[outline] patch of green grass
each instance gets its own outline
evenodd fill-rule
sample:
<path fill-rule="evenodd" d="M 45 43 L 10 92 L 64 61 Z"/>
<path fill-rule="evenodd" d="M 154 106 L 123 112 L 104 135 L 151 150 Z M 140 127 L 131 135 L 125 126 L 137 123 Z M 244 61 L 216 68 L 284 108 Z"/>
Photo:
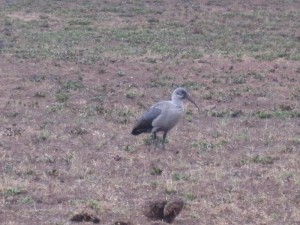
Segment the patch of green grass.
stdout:
<path fill-rule="evenodd" d="M 136 93 L 133 91 L 127 91 L 125 94 L 125 95 L 127 98 L 132 99 L 136 97 Z"/>
<path fill-rule="evenodd" d="M 133 115 L 133 114 L 129 109 L 125 108 L 117 108 L 107 111 L 107 114 L 110 114 L 110 116 L 114 122 L 121 124 L 127 124 L 131 122 Z"/>
<path fill-rule="evenodd" d="M 50 112 L 55 113 L 63 111 L 63 110 L 65 107 L 63 103 L 54 103 L 52 104 L 48 106 L 47 105 L 47 110 Z"/>
<path fill-rule="evenodd" d="M 171 54 L 172 50 L 172 48 L 170 46 L 166 45 L 163 43 L 156 43 L 154 44 L 153 44 L 151 48 L 152 52 L 161 54 L 162 55 L 167 55 Z"/>
<path fill-rule="evenodd" d="M 244 76 L 242 74 L 241 76 L 235 77 L 233 78 L 232 83 L 237 84 L 241 84 L 246 83 L 246 80 Z"/>
<path fill-rule="evenodd" d="M 127 98 L 132 99 L 136 97 L 137 96 L 142 96 L 140 97 L 144 96 L 139 93 L 137 88 L 133 87 L 130 86 L 130 88 L 129 86 L 125 92 L 126 99 Z"/>
<path fill-rule="evenodd" d="M 93 199 L 74 199 L 70 201 L 70 204 L 73 205 L 83 204 L 90 208 L 91 209 L 96 210 L 94 211 L 99 212 L 101 210 L 102 206 L 101 202 L 97 200 Z"/>
<path fill-rule="evenodd" d="M 239 117 L 245 114 L 240 110 L 231 110 L 227 109 L 221 110 L 212 109 L 214 110 L 210 110 L 206 111 L 207 116 L 218 117 L 233 117 L 231 118 Z"/>
<path fill-rule="evenodd" d="M 36 83 L 44 81 L 48 78 L 47 77 L 46 75 L 39 75 L 35 74 L 33 75 L 28 79 L 32 82 L 38 82 Z"/>
<path fill-rule="evenodd" d="M 247 164 L 248 162 L 249 164 L 249 160 L 245 159 L 242 159 L 240 160 L 234 165 L 238 166 L 242 166 Z"/>
<path fill-rule="evenodd" d="M 143 138 L 143 141 L 144 145 L 149 146 L 152 144 L 152 137 L 151 136 L 147 136 Z"/>
<path fill-rule="evenodd" d="M 87 133 L 87 130 L 81 127 L 76 127 L 70 131 L 72 133 L 70 134 L 78 135 L 82 135 Z"/>
<path fill-rule="evenodd" d="M 165 193 L 169 195 L 173 195 L 177 193 L 177 191 L 175 189 L 171 188 L 166 188 L 165 191 Z"/>
<path fill-rule="evenodd" d="M 69 21 L 68 20 L 68 24 L 71 26 L 87 26 L 91 24 L 91 21 L 90 20 L 82 19 L 74 19 Z"/>
<path fill-rule="evenodd" d="M 20 58 L 57 59 L 89 64 L 105 58 L 122 58 L 132 56 L 145 55 L 151 53 L 172 58 L 178 57 L 178 52 L 180 58 L 198 59 L 207 54 L 240 57 L 244 55 L 252 56 L 260 60 L 269 60 L 277 58 L 284 58 L 298 61 L 300 57 L 298 50 L 300 45 L 296 38 L 287 34 L 292 33 L 299 22 L 297 10 L 287 13 L 283 11 L 271 11 L 263 8 L 256 10 L 243 12 L 235 10 L 228 11 L 202 12 L 199 16 L 206 19 L 201 20 L 201 30 L 195 19 L 189 23 L 185 24 L 175 17 L 173 22 L 153 19 L 162 14 L 160 8 L 150 7 L 145 1 L 134 4 L 127 2 L 121 4 L 88 2 L 84 4 L 75 2 L 66 9 L 64 2 L 56 1 L 45 4 L 35 1 L 27 1 L 20 4 L 7 4 L 0 23 L 13 28 L 15 34 L 14 37 L 0 35 L 1 40 L 10 43 L 0 54 L 13 54 Z M 114 18 L 125 17 L 130 18 L 146 14 L 150 16 L 148 23 L 155 25 L 155 30 L 151 27 L 134 26 L 129 23 L 121 27 L 99 27 L 94 25 L 92 21 L 104 21 L 105 17 L 112 14 Z M 31 11 L 26 13 L 42 12 L 46 15 L 28 21 L 17 18 L 8 17 L 9 12 L 16 10 L 23 10 L 30 7 Z M 113 47 L 110 46 L 111 40 L 115 43 Z M 242 78 L 234 82 L 243 82 Z"/>
<path fill-rule="evenodd" d="M 19 200 L 20 203 L 25 204 L 30 204 L 34 202 L 34 201 L 30 196 L 26 196 L 22 198 Z"/>
<path fill-rule="evenodd" d="M 259 155 L 256 155 L 250 158 L 251 157 L 249 157 L 241 159 L 237 164 L 237 165 L 241 166 L 251 163 L 266 165 L 270 165 L 274 164 L 275 160 L 277 160 L 280 158 L 275 157 Z"/>
<path fill-rule="evenodd" d="M 88 26 L 75 26 L 71 25 L 62 29 L 40 32 L 39 28 L 42 26 L 45 27 L 45 21 L 40 26 L 38 21 L 28 21 L 12 20 L 13 26 L 17 33 L 21 34 L 17 36 L 17 40 L 10 48 L 6 48 L 4 52 L 15 54 L 18 58 L 22 58 L 29 59 L 27 58 L 59 59 L 88 63 L 99 59 L 102 48 L 100 45 L 87 48 L 85 46 L 91 41 L 96 39 L 97 34 L 95 29 Z"/>
<path fill-rule="evenodd" d="M 261 73 L 257 72 L 253 72 L 255 71 L 249 73 L 246 75 L 253 77 L 255 79 L 262 81 L 265 79 L 265 75 Z"/>
<path fill-rule="evenodd" d="M 124 151 L 129 152 L 133 152 L 134 150 L 134 148 L 132 146 L 128 145 L 127 144 L 124 148 Z"/>
<path fill-rule="evenodd" d="M 96 211 L 99 211 L 100 210 L 102 206 L 101 207 L 101 202 L 97 200 L 91 199 L 86 202 L 87 206 L 88 206 L 92 209 Z"/>
<path fill-rule="evenodd" d="M 56 177 L 59 175 L 59 170 L 55 169 L 51 169 L 47 171 L 47 175 L 51 176 Z"/>
<path fill-rule="evenodd" d="M 199 141 L 197 142 L 193 142 L 192 145 L 193 148 L 196 148 L 202 151 L 208 151 L 214 149 L 216 147 L 215 144 L 209 142 L 203 141 Z"/>
<path fill-rule="evenodd" d="M 158 182 L 156 181 L 151 181 L 150 183 L 150 187 L 155 190 L 158 186 Z"/>
<path fill-rule="evenodd" d="M 149 80 L 151 81 L 147 83 L 147 87 L 152 88 L 170 87 L 172 87 L 172 85 L 174 78 L 170 76 L 166 75 L 158 75 L 156 78 L 152 79 Z"/>
<path fill-rule="evenodd" d="M 187 175 L 183 173 L 173 173 L 172 175 L 172 179 L 175 181 L 181 181 L 179 180 L 188 181 L 190 177 L 190 175 Z"/>
<path fill-rule="evenodd" d="M 254 114 L 259 118 L 262 119 L 276 118 L 280 118 L 284 119 L 289 118 L 296 118 L 300 117 L 300 112 L 298 111 L 292 111 L 280 110 L 277 110 L 273 111 L 260 111 Z"/>
<path fill-rule="evenodd" d="M 68 93 L 64 92 L 60 92 L 56 94 L 56 101 L 62 103 L 64 103 L 68 101 L 69 99 Z"/>
<path fill-rule="evenodd" d="M 194 59 L 201 58 L 206 51 L 216 54 L 231 55 L 240 56 L 244 54 L 249 54 L 259 59 L 269 60 L 274 58 L 283 57 L 296 60 L 300 55 L 294 53 L 299 46 L 298 42 L 291 37 L 283 37 L 280 33 L 272 32 L 273 27 L 277 28 L 285 25 L 287 19 L 296 23 L 296 12 L 288 14 L 281 13 L 275 14 L 276 22 L 272 24 L 272 20 L 265 19 L 275 15 L 262 9 L 251 13 L 231 12 L 203 14 L 206 18 L 201 25 L 203 28 L 204 33 L 195 32 L 188 26 L 183 26 L 175 21 L 172 23 L 162 23 L 155 29 L 132 27 L 128 26 L 124 28 L 111 28 L 102 29 L 91 26 L 91 19 L 96 20 L 101 18 L 95 18 L 100 14 L 94 14 L 89 19 L 73 19 L 72 14 L 82 15 L 82 18 L 87 18 L 86 8 L 91 7 L 87 4 L 67 13 L 60 13 L 70 18 L 66 27 L 53 31 L 47 31 L 42 33 L 38 33 L 37 27 L 50 27 L 48 20 L 34 21 L 29 22 L 17 20 L 10 20 L 10 26 L 16 27 L 19 32 L 26 31 L 25 37 L 19 37 L 19 41 L 14 46 L 4 51 L 14 53 L 25 58 L 38 57 L 72 60 L 86 63 L 95 61 L 101 58 L 102 53 L 114 54 L 116 58 L 128 53 L 136 54 L 138 48 L 142 55 L 147 53 L 142 49 L 149 49 L 153 52 L 163 55 L 176 56 L 180 46 L 187 46 L 180 57 Z M 149 13 L 153 15 L 161 13 L 160 11 L 149 9 L 142 3 L 137 7 L 103 6 L 99 8 L 104 12 L 110 12 L 131 17 L 140 14 Z M 119 44 L 116 46 L 127 46 L 127 50 L 120 55 L 120 49 L 105 48 L 105 43 L 109 40 L 115 40 Z M 261 25 L 256 28 L 262 32 L 251 32 L 251 27 L 258 24 Z M 80 48 L 86 44 L 93 43 L 86 48 Z M 240 21 L 239 25 L 235 21 Z"/>
<path fill-rule="evenodd" d="M 6 173 L 10 173 L 13 172 L 13 167 L 14 169 L 13 165 L 9 164 L 7 164 L 3 167 L 3 171 Z"/>
<path fill-rule="evenodd" d="M 214 99 L 213 98 L 213 93 L 210 91 L 206 92 L 205 92 L 203 96 L 203 99 L 208 100 Z"/>
<path fill-rule="evenodd" d="M 193 112 L 191 110 L 187 110 L 185 114 L 184 115 L 184 116 L 188 122 L 192 122 L 193 120 Z"/>
<path fill-rule="evenodd" d="M 196 195 L 192 193 L 188 192 L 189 193 L 185 193 L 184 196 L 188 201 L 193 201 L 197 199 L 197 195 Z"/>
<path fill-rule="evenodd" d="M 74 154 L 72 153 L 67 153 L 63 158 L 64 162 L 68 165 L 70 165 L 72 162 L 74 158 Z"/>
<path fill-rule="evenodd" d="M 219 111 L 217 110 L 213 110 L 211 111 L 207 111 L 207 115 L 209 116 L 216 117 L 228 117 L 230 115 L 230 111 L 228 110 L 223 110 Z"/>
<path fill-rule="evenodd" d="M 151 135 L 149 134 L 148 136 L 144 137 L 143 141 L 144 145 L 145 145 L 149 146 L 153 144 L 154 145 L 156 145 L 156 147 L 160 145 L 161 144 L 163 144 L 163 140 L 162 136 L 158 136 L 158 134 L 156 140 L 154 141 L 152 137 L 152 133 Z M 164 143 L 166 144 L 169 143 L 168 139 L 166 139 Z"/>
<path fill-rule="evenodd" d="M 248 130 L 247 129 L 245 130 L 241 130 L 236 136 L 236 138 L 237 140 L 245 142 L 250 140 L 251 135 L 250 135 Z"/>
<path fill-rule="evenodd" d="M 127 28 L 125 29 L 114 29 L 110 30 L 110 32 L 109 36 L 114 40 L 119 41 L 126 42 L 130 44 L 150 44 L 154 42 L 159 38 L 154 34 L 157 34 L 156 31 L 150 30 L 152 29 L 138 28 Z"/>
<path fill-rule="evenodd" d="M 203 51 L 196 49 L 190 49 L 192 50 L 185 51 L 181 54 L 181 58 L 186 59 L 184 58 L 191 59 L 200 59 L 204 57 L 204 55 L 205 55 Z"/>
<path fill-rule="evenodd" d="M 221 140 L 216 143 L 208 142 L 209 141 L 204 141 L 200 140 L 202 141 L 196 141 L 192 143 L 192 147 L 201 151 L 202 152 L 209 151 L 220 148 L 221 147 L 227 144 L 227 141 L 225 140 Z"/>
<path fill-rule="evenodd" d="M 182 84 L 182 86 L 192 90 L 200 90 L 205 87 L 206 87 L 206 86 L 202 84 L 195 81 L 191 81 L 189 80 L 185 82 Z"/>
<path fill-rule="evenodd" d="M 296 146 L 299 145 L 300 145 L 300 137 L 293 137 L 295 138 L 291 138 L 290 143 L 291 141 L 291 144 Z"/>
<path fill-rule="evenodd" d="M 34 96 L 35 97 L 41 98 L 45 98 L 46 97 L 46 93 L 44 92 L 39 91 L 35 93 Z"/>
<path fill-rule="evenodd" d="M 107 12 L 114 13 L 122 17 L 133 17 L 138 15 L 151 14 L 160 14 L 162 13 L 160 10 L 147 7 L 142 3 L 138 1 L 134 4 L 129 4 L 124 7 L 124 5 L 123 5 L 112 3 L 106 6 L 101 7 L 100 11 L 101 10 L 103 12 Z"/>
<path fill-rule="evenodd" d="M 9 195 L 9 196 L 21 194 L 23 192 L 20 188 L 16 187 L 17 188 L 12 188 L 4 190 L 3 192 L 5 195 Z"/>
<path fill-rule="evenodd" d="M 50 133 L 46 130 L 43 130 L 39 131 L 37 138 L 38 141 L 45 141 L 50 137 Z"/>
<path fill-rule="evenodd" d="M 267 119 L 272 117 L 272 113 L 271 112 L 259 111 L 259 113 L 258 111 L 256 115 L 261 119 Z"/>
<path fill-rule="evenodd" d="M 267 165 L 268 164 L 273 164 L 275 159 L 276 158 L 273 158 L 269 156 L 261 156 L 257 155 L 251 158 L 251 162 L 261 164 Z"/>
<path fill-rule="evenodd" d="M 70 80 L 66 81 L 63 85 L 63 88 L 67 90 L 72 90 L 77 91 L 77 90 L 82 88 L 84 87 L 82 83 L 80 82 L 82 81 L 77 81 Z"/>
<path fill-rule="evenodd" d="M 152 175 L 161 175 L 163 171 L 161 168 L 157 167 L 155 167 L 155 166 L 151 168 L 150 173 Z"/>

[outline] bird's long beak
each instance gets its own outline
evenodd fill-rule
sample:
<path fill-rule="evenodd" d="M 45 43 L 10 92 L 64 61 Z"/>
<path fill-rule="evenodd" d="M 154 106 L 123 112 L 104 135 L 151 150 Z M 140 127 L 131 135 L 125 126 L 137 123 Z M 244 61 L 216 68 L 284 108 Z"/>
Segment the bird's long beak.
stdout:
<path fill-rule="evenodd" d="M 197 108 L 200 113 L 200 108 L 198 106 L 191 97 L 191 95 L 190 97 L 187 93 L 186 98 L 186 99 L 193 103 Z"/>

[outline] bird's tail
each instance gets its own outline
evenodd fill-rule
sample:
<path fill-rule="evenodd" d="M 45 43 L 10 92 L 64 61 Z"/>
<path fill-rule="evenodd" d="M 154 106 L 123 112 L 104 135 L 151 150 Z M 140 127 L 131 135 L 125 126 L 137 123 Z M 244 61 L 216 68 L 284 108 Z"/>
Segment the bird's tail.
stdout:
<path fill-rule="evenodd" d="M 136 127 L 134 128 L 133 129 L 131 133 L 133 135 L 138 135 L 146 131 L 145 129 L 140 129 Z"/>

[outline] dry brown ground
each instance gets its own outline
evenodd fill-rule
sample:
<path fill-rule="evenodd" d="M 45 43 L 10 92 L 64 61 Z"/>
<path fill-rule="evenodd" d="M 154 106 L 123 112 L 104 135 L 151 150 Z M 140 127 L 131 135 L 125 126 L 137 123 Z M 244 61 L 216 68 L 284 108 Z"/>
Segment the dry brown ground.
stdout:
<path fill-rule="evenodd" d="M 19 58 L 15 54 L 2 51 L 0 58 L 0 136 L 0 200 L 0 223 L 13 225 L 26 224 L 75 224 L 69 219 L 77 213 L 87 212 L 98 217 L 101 224 L 114 224 L 119 220 L 133 225 L 142 224 L 165 224 L 161 222 L 148 220 L 141 211 L 144 202 L 155 198 L 170 199 L 179 197 L 185 200 L 184 208 L 173 224 L 198 224 L 300 224 L 300 160 L 299 156 L 300 138 L 300 82 L 300 61 L 283 57 L 270 60 L 259 60 L 245 54 L 239 57 L 221 55 L 213 51 L 198 58 L 178 58 L 177 54 L 168 58 L 161 54 L 150 52 L 140 55 L 118 56 L 107 51 L 104 58 L 89 64 L 49 58 Z M 166 149 L 150 149 L 148 135 L 131 136 L 130 131 L 135 120 L 147 107 L 162 99 L 169 99 L 173 88 L 185 85 L 202 110 L 199 114 L 191 104 L 186 103 L 186 113 L 176 128 L 170 132 Z M 201 10 L 214 12 L 241 11 L 251 12 L 260 7 L 274 12 L 282 10 L 288 12 L 298 9 L 299 1 L 286 1 L 281 5 L 276 1 L 252 1 L 246 4 L 241 1 L 213 1 L 179 1 L 144 1 L 149 8 L 163 11 L 158 22 L 177 20 L 184 25 L 188 23 L 195 7 L 200 4 Z M 152 18 L 142 14 L 135 17 L 124 17 L 109 18 L 107 23 L 95 22 L 98 26 L 127 27 L 129 23 L 133 26 L 149 26 L 148 20 Z M 36 12 L 29 15 L 19 10 L 8 16 L 28 20 L 41 17 Z M 106 5 L 117 5 L 120 1 L 106 1 Z M 50 29 L 59 29 L 60 24 L 50 24 Z M 109 39 L 108 44 L 112 47 L 117 44 Z M 197 25 L 194 32 L 202 32 Z M 71 9 L 77 5 L 68 4 Z"/>

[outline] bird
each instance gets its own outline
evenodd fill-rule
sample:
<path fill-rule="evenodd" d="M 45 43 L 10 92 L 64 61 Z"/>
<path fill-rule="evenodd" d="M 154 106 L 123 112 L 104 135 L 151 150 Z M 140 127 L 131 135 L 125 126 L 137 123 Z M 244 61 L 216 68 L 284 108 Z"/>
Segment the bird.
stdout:
<path fill-rule="evenodd" d="M 156 132 L 163 132 L 163 138 L 162 142 L 163 148 L 166 141 L 167 135 L 170 130 L 178 123 L 184 112 L 183 100 L 186 99 L 193 103 L 198 109 L 200 111 L 199 107 L 197 105 L 187 92 L 186 88 L 182 87 L 177 87 L 173 92 L 170 101 L 161 101 L 150 107 L 138 120 L 134 126 L 131 133 L 133 135 L 138 135 L 142 133 L 152 133 L 152 142 L 157 145 L 157 137 Z"/>

